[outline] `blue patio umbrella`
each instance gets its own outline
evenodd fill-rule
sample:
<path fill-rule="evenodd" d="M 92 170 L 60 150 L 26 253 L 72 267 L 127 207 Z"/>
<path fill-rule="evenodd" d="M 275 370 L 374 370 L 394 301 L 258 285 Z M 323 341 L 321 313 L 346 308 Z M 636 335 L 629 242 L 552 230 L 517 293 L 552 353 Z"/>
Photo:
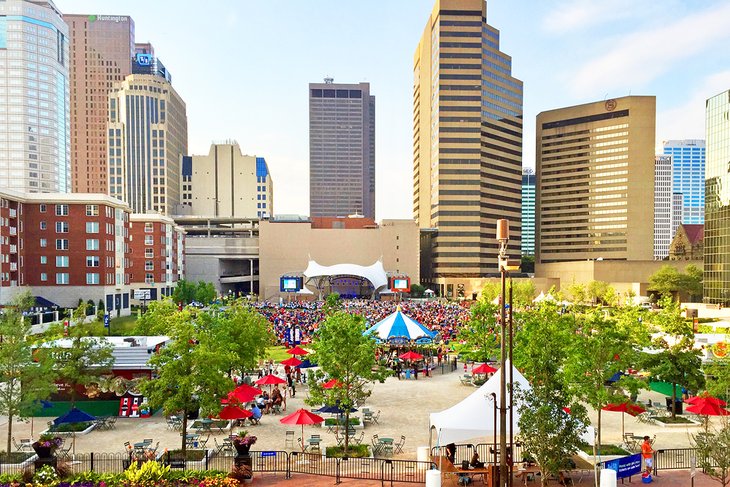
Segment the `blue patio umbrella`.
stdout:
<path fill-rule="evenodd" d="M 322 413 L 341 414 L 345 412 L 345 409 L 339 407 L 339 405 L 326 405 L 314 412 Z M 350 408 L 350 412 L 357 412 L 359 409 L 352 407 L 354 408 Z"/>
<path fill-rule="evenodd" d="M 433 338 L 436 334 L 412 318 L 404 314 L 398 306 L 395 312 L 391 314 L 365 331 L 365 334 L 373 334 L 375 338 L 381 341 L 385 341 L 397 339 L 412 341 L 421 338 Z"/>
<path fill-rule="evenodd" d="M 74 407 L 70 411 L 52 421 L 56 427 L 61 424 L 70 423 L 91 422 L 96 420 L 96 418 L 89 414 Z"/>
<path fill-rule="evenodd" d="M 308 368 L 317 367 L 317 364 L 313 363 L 308 359 L 304 359 L 301 364 L 296 367 L 301 369 L 305 368 Z"/>

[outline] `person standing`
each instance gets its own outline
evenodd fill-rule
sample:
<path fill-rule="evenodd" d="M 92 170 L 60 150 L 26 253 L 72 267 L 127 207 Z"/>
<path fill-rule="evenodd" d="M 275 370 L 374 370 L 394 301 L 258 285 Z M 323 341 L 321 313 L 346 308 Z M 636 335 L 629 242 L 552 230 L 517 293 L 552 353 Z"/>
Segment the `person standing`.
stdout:
<path fill-rule="evenodd" d="M 647 476 L 651 476 L 653 469 L 653 456 L 654 452 L 649 436 L 644 436 L 644 440 L 641 447 L 641 452 L 645 467 L 645 472 Z"/>

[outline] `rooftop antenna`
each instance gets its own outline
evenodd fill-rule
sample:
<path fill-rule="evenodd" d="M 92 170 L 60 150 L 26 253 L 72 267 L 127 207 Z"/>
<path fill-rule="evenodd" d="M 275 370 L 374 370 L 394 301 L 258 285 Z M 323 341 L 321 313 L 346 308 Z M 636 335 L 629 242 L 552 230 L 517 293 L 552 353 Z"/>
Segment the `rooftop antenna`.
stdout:
<path fill-rule="evenodd" d="M 326 84 L 333 84 L 334 80 L 334 78 L 328 76 L 324 78 L 325 85 Z"/>

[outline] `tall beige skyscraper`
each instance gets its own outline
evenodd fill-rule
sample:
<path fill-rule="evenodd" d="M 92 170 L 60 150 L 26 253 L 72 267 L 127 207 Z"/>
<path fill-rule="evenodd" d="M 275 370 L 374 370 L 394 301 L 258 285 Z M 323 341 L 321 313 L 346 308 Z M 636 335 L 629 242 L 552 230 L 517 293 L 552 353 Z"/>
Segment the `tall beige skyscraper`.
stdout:
<path fill-rule="evenodd" d="M 557 262 L 595 260 L 652 260 L 654 243 L 655 173 L 655 134 L 656 100 L 654 96 L 629 96 L 543 112 L 537 116 L 536 139 L 536 264 Z"/>
<path fill-rule="evenodd" d="M 414 177 L 414 215 L 420 227 L 437 229 L 433 239 L 433 262 L 434 284 L 446 285 L 445 295 L 457 279 L 480 278 L 497 271 L 496 219 L 507 218 L 510 222 L 509 255 L 513 258 L 519 258 L 521 243 L 521 206 L 523 102 L 522 82 L 512 76 L 510 57 L 500 50 L 500 32 L 486 23 L 487 13 L 485 0 L 437 0 L 414 55 Z"/>
<path fill-rule="evenodd" d="M 132 72 L 132 59 L 134 52 L 134 23 L 131 17 L 118 15 L 102 15 L 69 14 L 63 16 L 70 29 L 70 78 L 72 191 L 83 193 L 108 193 L 107 136 L 106 127 L 108 116 L 108 97 L 114 86 Z"/>
<path fill-rule="evenodd" d="M 180 202 L 180 163 L 188 148 L 187 119 L 185 103 L 167 80 L 162 76 L 146 74 L 133 74 L 126 77 L 124 81 L 118 84 L 109 96 L 108 148 L 115 153 L 109 156 L 109 191 L 111 195 L 128 203 L 135 213 L 145 213 L 151 210 L 171 216 Z"/>

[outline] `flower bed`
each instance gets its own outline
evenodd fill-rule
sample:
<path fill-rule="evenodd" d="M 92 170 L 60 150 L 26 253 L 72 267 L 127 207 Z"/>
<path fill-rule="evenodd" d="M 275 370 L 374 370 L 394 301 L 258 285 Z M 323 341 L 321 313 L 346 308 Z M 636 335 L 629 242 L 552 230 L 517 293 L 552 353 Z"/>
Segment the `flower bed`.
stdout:
<path fill-rule="evenodd" d="M 74 431 L 73 429 L 69 428 L 52 427 L 45 430 L 40 433 L 43 434 L 51 434 L 61 436 L 84 435 L 88 434 L 96 427 L 96 423 L 93 422 L 89 423 L 75 423 L 75 424 L 84 426 L 84 429 Z M 60 425 L 63 426 L 71 426 L 74 424 L 69 424 L 67 425 Z M 59 429 L 53 429 L 55 428 L 61 428 Z"/>

